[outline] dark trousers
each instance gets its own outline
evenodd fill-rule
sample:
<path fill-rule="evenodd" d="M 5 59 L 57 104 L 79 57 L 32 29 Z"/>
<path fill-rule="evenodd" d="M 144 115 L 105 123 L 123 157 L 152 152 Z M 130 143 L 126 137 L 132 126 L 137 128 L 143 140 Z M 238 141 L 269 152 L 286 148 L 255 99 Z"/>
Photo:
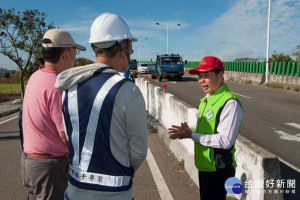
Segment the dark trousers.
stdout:
<path fill-rule="evenodd" d="M 232 168 L 223 171 L 209 172 L 200 172 L 199 170 L 199 179 L 200 195 L 200 199 L 203 200 L 224 200 L 226 199 L 226 195 L 227 193 L 224 186 L 225 182 L 228 178 L 236 176 L 235 175 L 235 170 L 232 166 Z"/>
<path fill-rule="evenodd" d="M 28 157 L 22 152 L 21 167 L 22 176 L 23 184 L 28 191 L 29 199 L 32 200 L 39 200 L 43 199 L 52 200 L 64 200 L 64 195 L 65 189 L 67 188 L 68 182 L 68 173 L 69 165 L 68 158 L 49 159 L 41 158 L 36 158 Z"/>

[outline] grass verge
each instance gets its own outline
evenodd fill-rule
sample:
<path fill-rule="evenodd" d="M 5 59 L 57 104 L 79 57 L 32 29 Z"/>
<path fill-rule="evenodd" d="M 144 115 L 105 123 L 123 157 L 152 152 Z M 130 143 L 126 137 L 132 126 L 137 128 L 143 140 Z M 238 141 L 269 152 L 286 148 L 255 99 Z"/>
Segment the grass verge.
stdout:
<path fill-rule="evenodd" d="M 15 92 L 19 93 L 20 91 L 20 84 L 12 84 L 4 83 L 0 83 L 0 92 L 3 93 L 10 93 Z"/>

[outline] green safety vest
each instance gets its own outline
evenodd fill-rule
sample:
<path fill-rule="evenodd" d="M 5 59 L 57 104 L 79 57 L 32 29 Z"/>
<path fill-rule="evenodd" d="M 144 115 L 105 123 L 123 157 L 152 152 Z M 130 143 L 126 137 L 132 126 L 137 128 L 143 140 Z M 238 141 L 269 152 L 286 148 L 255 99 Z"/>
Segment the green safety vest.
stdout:
<path fill-rule="evenodd" d="M 234 94 L 230 92 L 226 84 L 224 86 L 208 98 L 202 98 L 199 107 L 199 112 L 196 130 L 192 131 L 198 133 L 209 134 L 211 135 L 216 133 L 218 124 L 220 120 L 220 115 L 225 105 L 228 100 L 233 99 L 237 100 L 240 104 L 242 106 L 240 102 Z M 234 156 L 235 149 L 234 145 L 229 149 L 223 149 L 208 147 L 204 146 L 197 142 L 195 142 L 195 164 L 199 171 L 207 172 L 211 172 L 228 169 L 232 167 L 236 168 L 236 162 Z"/>

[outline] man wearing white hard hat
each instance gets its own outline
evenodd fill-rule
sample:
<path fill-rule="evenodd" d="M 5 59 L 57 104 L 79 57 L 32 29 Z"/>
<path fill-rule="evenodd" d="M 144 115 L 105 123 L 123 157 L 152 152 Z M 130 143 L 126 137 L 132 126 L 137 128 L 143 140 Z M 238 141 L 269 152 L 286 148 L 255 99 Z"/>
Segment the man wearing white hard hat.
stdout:
<path fill-rule="evenodd" d="M 90 200 L 94 199 L 117 200 L 132 200 L 132 179 L 135 173 L 146 157 L 148 145 L 147 138 L 147 128 L 145 104 L 143 97 L 139 89 L 134 83 L 119 75 L 119 72 L 126 72 L 130 59 L 130 54 L 133 54 L 132 43 L 136 40 L 131 33 L 126 22 L 120 17 L 114 14 L 108 13 L 104 13 L 95 19 L 91 27 L 90 38 L 89 42 L 96 55 L 95 63 L 67 70 L 59 75 L 56 84 L 56 88 L 66 91 L 63 103 L 63 112 L 67 135 L 69 139 L 70 159 L 69 183 L 65 195 L 65 199 L 75 200 L 80 199 Z"/>
<path fill-rule="evenodd" d="M 62 91 L 55 89 L 54 85 L 58 74 L 65 70 L 74 66 L 76 55 L 76 50 L 85 50 L 85 47 L 76 44 L 70 34 L 64 30 L 55 28 L 47 31 L 43 36 L 42 45 L 42 52 L 44 63 L 30 78 L 27 84 L 23 103 L 22 122 L 24 145 L 23 143 L 24 151 L 22 156 L 21 165 L 23 183 L 27 190 L 30 200 L 39 199 L 58 200 L 64 198 L 64 191 L 67 186 L 68 168 L 68 142 L 65 135 L 62 117 Z"/>

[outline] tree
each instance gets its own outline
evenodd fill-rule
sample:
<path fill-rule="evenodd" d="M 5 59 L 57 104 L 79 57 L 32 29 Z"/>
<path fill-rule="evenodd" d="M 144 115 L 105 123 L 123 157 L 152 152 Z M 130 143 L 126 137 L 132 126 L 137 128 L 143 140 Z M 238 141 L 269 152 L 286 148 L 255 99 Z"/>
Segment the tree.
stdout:
<path fill-rule="evenodd" d="M 240 58 L 236 58 L 234 61 L 241 62 L 256 62 L 260 59 L 258 58 L 253 58 L 244 57 Z"/>
<path fill-rule="evenodd" d="M 4 75 L 4 78 L 9 78 L 10 77 L 10 73 L 8 72 L 7 71 Z"/>
<path fill-rule="evenodd" d="M 21 96 L 22 100 L 24 96 L 24 74 L 26 70 L 34 60 L 41 56 L 41 42 L 43 35 L 48 29 L 53 28 L 53 23 L 47 25 L 45 22 L 46 14 L 37 10 L 26 10 L 22 12 L 18 12 L 16 13 L 14 8 L 10 9 L 0 9 L 0 53 L 6 56 L 11 60 L 18 66 L 20 73 L 19 77 L 20 81 Z"/>
<path fill-rule="evenodd" d="M 293 61 L 291 57 L 288 55 L 283 54 L 285 53 L 276 54 L 278 53 L 274 52 L 269 60 L 269 61 L 274 62 L 291 62 Z"/>
<path fill-rule="evenodd" d="M 93 62 L 94 61 L 84 58 L 80 57 L 82 58 L 77 58 L 75 62 L 75 67 L 80 66 L 87 65 L 88 64 L 92 64 Z"/>
<path fill-rule="evenodd" d="M 291 55 L 296 56 L 296 62 L 300 62 L 300 45 L 297 45 L 296 49 L 298 50 Z"/>

